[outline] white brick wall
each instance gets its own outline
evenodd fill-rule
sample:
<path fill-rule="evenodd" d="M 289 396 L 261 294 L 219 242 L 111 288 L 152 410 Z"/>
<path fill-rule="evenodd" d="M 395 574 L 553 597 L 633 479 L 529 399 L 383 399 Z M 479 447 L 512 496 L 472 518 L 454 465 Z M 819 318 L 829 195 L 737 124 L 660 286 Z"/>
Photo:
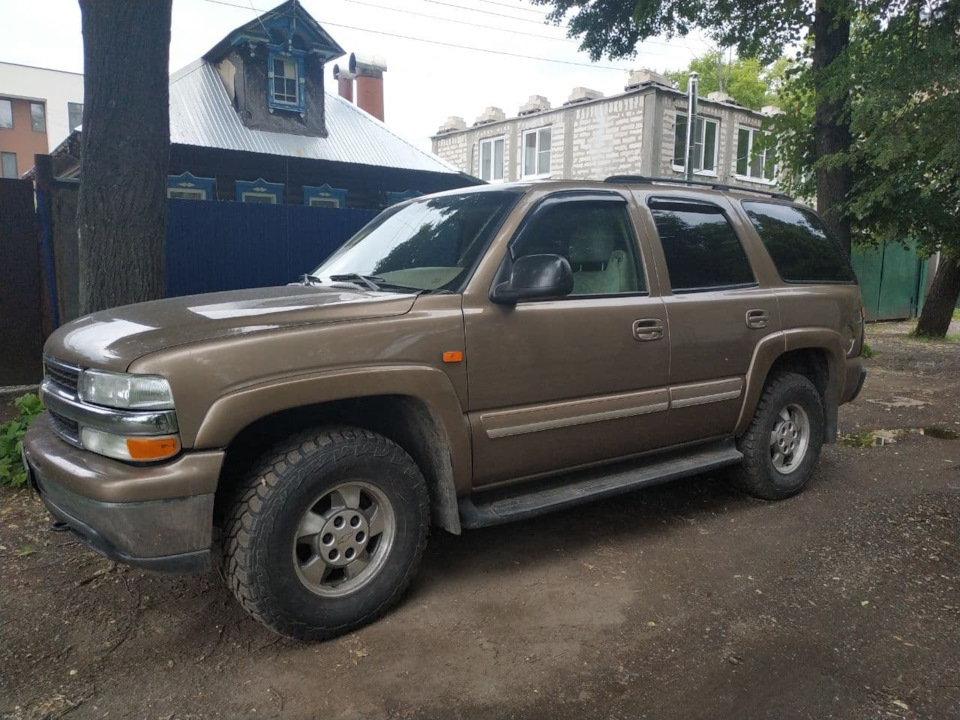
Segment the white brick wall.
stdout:
<path fill-rule="evenodd" d="M 501 136 L 505 138 L 505 178 L 510 181 L 522 178 L 522 137 L 524 131 L 546 126 L 552 129 L 550 177 L 554 179 L 602 179 L 613 174 L 642 174 L 643 157 L 652 158 L 653 174 L 664 177 L 681 177 L 682 173 L 673 169 L 674 137 L 677 112 L 685 113 L 686 98 L 674 92 L 647 87 L 608 98 L 558 108 L 435 137 L 432 145 L 436 154 L 468 173 L 479 176 L 479 140 Z M 703 116 L 719 120 L 717 173 L 700 179 L 747 185 L 752 183 L 734 177 L 738 126 L 759 127 L 762 119 L 759 113 L 701 99 L 699 111 Z M 655 147 L 657 133 L 655 127 L 643 127 L 645 118 L 660 118 L 659 147 Z"/>

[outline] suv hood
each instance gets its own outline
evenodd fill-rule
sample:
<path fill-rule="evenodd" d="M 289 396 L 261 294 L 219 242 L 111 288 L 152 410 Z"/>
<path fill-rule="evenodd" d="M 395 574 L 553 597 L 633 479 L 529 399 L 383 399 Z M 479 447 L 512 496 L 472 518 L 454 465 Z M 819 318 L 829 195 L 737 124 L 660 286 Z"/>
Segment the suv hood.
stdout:
<path fill-rule="evenodd" d="M 146 354 L 170 347 L 216 338 L 311 324 L 388 317 L 407 313 L 413 306 L 416 295 L 347 290 L 333 287 L 286 286 L 223 292 L 173 298 L 119 307 L 86 316 L 65 325 L 54 332 L 46 342 L 44 354 L 80 366 L 125 371 L 132 362 Z"/>

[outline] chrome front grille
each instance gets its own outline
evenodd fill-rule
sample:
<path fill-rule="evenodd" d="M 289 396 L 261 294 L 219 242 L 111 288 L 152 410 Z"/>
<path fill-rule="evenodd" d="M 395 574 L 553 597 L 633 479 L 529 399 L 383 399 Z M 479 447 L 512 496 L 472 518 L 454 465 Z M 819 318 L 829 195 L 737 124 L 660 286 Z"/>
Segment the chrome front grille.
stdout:
<path fill-rule="evenodd" d="M 76 393 L 78 388 L 78 381 L 81 368 L 64 363 L 48 356 L 44 358 L 45 376 L 54 382 L 72 393 Z"/>
<path fill-rule="evenodd" d="M 62 393 L 73 398 L 77 398 L 78 384 L 81 368 L 62 362 L 51 357 L 44 356 L 45 384 L 50 383 Z M 65 441 L 76 446 L 80 446 L 80 431 L 79 424 L 76 420 L 58 412 L 47 403 L 50 416 L 51 427 L 58 436 Z"/>

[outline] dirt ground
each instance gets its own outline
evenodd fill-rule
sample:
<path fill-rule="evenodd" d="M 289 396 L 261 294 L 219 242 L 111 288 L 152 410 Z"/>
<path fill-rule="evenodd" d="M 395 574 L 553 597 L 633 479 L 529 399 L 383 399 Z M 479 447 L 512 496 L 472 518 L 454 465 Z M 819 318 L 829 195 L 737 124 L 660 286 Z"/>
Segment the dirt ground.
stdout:
<path fill-rule="evenodd" d="M 868 363 L 871 374 L 861 399 L 841 410 L 841 431 L 854 439 L 825 449 L 814 481 L 802 496 L 777 504 L 748 500 L 707 475 L 519 524 L 432 539 L 422 571 L 406 601 L 386 619 L 347 637 L 314 646 L 279 639 L 245 616 L 216 576 L 177 578 L 149 574 L 106 562 L 62 534 L 52 533 L 43 510 L 23 492 L 0 491 L 0 718 L 133 718 L 177 720 L 196 718 L 648 718 L 660 720 L 772 718 L 958 718 L 960 705 L 960 441 L 915 433 L 881 435 L 882 446 L 857 447 L 865 430 L 913 428 L 960 430 L 960 343 L 922 343 L 908 339 L 906 323 L 871 326 L 867 341 L 879 354 Z"/>

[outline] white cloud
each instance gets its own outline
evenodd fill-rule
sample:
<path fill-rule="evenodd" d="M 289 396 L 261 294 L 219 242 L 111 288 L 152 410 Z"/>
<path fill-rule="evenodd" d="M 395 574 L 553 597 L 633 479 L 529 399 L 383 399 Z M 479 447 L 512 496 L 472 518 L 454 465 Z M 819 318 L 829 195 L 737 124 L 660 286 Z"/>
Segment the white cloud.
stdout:
<path fill-rule="evenodd" d="M 540 24 L 545 10 L 516 0 L 498 0 L 503 6 L 476 0 L 301 0 L 302 4 L 346 50 L 384 55 L 389 66 L 385 78 L 385 111 L 387 124 L 397 133 L 423 147 L 429 147 L 429 137 L 449 115 L 461 115 L 471 124 L 486 106 L 499 106 L 511 117 L 531 94 L 545 95 L 555 106 L 561 104 L 574 86 L 586 86 L 610 94 L 622 91 L 629 68 L 673 69 L 685 67 L 695 54 L 702 54 L 707 48 L 699 36 L 666 42 L 661 39 L 641 45 L 638 57 L 630 61 L 602 62 L 593 67 L 574 66 L 465 49 L 461 46 L 589 64 L 590 60 L 574 42 L 565 41 L 564 29 Z M 80 72 L 83 63 L 80 10 L 74 0 L 3 0 L 4 21 L 0 27 L 0 60 Z M 174 0 L 170 66 L 174 71 L 198 58 L 233 29 L 256 16 L 251 6 L 263 11 L 279 4 L 272 0 L 222 0 L 238 7 L 201 0 Z M 375 34 L 374 30 L 455 44 L 455 48 Z M 542 38 L 507 32 L 503 29 L 546 36 Z M 336 90 L 328 70 L 327 89 Z M 499 31 L 465 24 L 494 26 Z M 622 70 L 600 69 L 615 66 Z"/>

